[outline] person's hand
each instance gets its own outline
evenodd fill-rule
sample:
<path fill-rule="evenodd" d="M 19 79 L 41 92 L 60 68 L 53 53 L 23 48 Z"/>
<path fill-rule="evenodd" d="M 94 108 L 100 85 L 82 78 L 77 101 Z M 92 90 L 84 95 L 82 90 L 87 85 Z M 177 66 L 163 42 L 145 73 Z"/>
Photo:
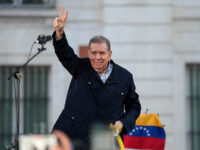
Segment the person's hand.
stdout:
<path fill-rule="evenodd" d="M 59 17 L 56 17 L 54 20 L 54 28 L 56 32 L 56 39 L 58 39 L 58 40 L 62 38 L 63 36 L 64 29 L 67 19 L 69 12 L 70 11 L 66 10 L 65 15 L 64 17 L 63 14 L 62 6 L 58 6 L 59 10 Z"/>
<path fill-rule="evenodd" d="M 123 123 L 120 121 L 116 121 L 114 125 L 114 129 L 116 129 L 118 126 L 119 129 L 119 131 L 120 133 L 123 127 Z"/>
<path fill-rule="evenodd" d="M 52 150 L 74 150 L 72 148 L 72 144 L 69 138 L 62 132 L 57 130 L 53 130 L 52 134 L 53 134 L 57 137 L 60 142 L 60 144 L 55 146 L 55 147 L 52 148 Z"/>

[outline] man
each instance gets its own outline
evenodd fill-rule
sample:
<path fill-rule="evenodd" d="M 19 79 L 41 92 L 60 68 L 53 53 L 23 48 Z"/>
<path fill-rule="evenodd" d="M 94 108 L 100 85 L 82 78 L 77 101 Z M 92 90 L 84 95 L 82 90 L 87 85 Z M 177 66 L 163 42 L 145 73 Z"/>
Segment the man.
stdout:
<path fill-rule="evenodd" d="M 88 53 L 89 59 L 87 58 L 82 59 L 78 57 L 68 43 L 64 31 L 64 27 L 66 23 L 68 15 L 68 10 L 63 17 L 62 12 L 62 7 L 59 5 L 59 17 L 55 18 L 54 23 L 53 43 L 56 55 L 64 67 L 68 70 L 72 77 L 66 100 L 65 106 L 62 112 L 54 126 L 54 129 L 58 129 L 64 132 L 72 139 L 78 139 L 87 142 L 89 126 L 95 121 L 97 121 L 108 124 L 110 123 L 114 123 L 114 128 L 119 127 L 122 133 L 127 133 L 133 126 L 140 113 L 141 107 L 139 102 L 138 95 L 135 91 L 135 86 L 133 81 L 132 74 L 125 69 L 114 63 L 111 59 L 112 53 L 109 40 L 102 36 L 95 36 L 90 40 Z"/>

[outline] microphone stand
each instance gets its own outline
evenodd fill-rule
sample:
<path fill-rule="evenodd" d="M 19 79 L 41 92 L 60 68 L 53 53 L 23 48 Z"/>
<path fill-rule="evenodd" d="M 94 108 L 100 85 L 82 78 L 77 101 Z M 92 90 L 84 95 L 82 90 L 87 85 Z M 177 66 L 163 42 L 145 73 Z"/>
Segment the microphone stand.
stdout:
<path fill-rule="evenodd" d="M 29 62 L 43 51 L 47 49 L 44 46 L 45 42 L 44 44 L 41 44 L 41 48 L 38 48 L 38 52 L 35 54 L 29 59 L 21 66 L 16 68 L 16 69 L 8 78 L 9 81 L 13 76 L 17 81 L 17 86 L 18 90 L 16 98 L 16 119 L 17 129 L 15 139 L 15 144 L 11 144 L 11 146 L 7 148 L 4 145 L 4 149 L 7 150 L 12 150 L 13 148 L 17 150 L 19 150 L 19 136 L 20 120 L 20 83 L 22 75 L 21 74 L 21 70 L 23 70 L 27 66 Z"/>

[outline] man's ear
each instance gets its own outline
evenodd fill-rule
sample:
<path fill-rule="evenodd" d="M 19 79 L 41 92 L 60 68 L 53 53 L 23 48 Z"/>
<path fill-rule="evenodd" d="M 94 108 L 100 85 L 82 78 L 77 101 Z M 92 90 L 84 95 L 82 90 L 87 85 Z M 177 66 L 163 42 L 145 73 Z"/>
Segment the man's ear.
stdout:
<path fill-rule="evenodd" d="M 112 56 L 112 50 L 110 50 L 109 52 L 110 60 Z"/>
<path fill-rule="evenodd" d="M 90 58 L 90 50 L 88 48 L 88 58 Z"/>

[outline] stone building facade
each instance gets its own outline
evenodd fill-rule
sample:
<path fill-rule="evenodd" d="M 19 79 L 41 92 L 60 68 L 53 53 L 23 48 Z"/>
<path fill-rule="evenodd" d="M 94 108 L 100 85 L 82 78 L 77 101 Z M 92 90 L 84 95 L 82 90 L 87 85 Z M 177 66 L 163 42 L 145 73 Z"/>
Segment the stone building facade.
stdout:
<path fill-rule="evenodd" d="M 93 35 L 101 34 L 109 38 L 111 42 L 111 48 L 113 51 L 113 60 L 131 71 L 133 74 L 137 90 L 140 96 L 143 113 L 148 107 L 149 113 L 158 113 L 162 122 L 165 126 L 167 136 L 166 141 L 166 150 L 185 150 L 191 148 L 190 136 L 191 126 L 190 105 L 188 105 L 189 89 L 188 64 L 200 64 L 200 2 L 196 0 L 97 0 L 95 1 L 91 0 L 61 0 L 57 1 L 46 1 L 52 5 L 45 7 L 20 7 L 6 6 L 2 5 L 0 11 L 0 66 L 14 66 L 23 64 L 27 59 L 31 45 L 37 38 L 39 34 L 50 35 L 53 31 L 53 23 L 54 17 L 58 15 L 57 5 L 62 5 L 64 10 L 69 9 L 69 16 L 65 30 L 67 36 L 70 44 L 78 55 L 80 46 L 87 46 L 89 40 Z M 51 41 L 46 44 L 47 50 L 43 52 L 29 64 L 32 66 L 49 66 L 48 77 L 48 95 L 49 99 L 48 112 L 48 131 L 50 131 L 59 114 L 64 106 L 67 89 L 69 85 L 71 77 L 65 69 L 61 65 L 55 55 Z M 39 45 L 35 45 L 32 53 L 36 52 Z"/>

